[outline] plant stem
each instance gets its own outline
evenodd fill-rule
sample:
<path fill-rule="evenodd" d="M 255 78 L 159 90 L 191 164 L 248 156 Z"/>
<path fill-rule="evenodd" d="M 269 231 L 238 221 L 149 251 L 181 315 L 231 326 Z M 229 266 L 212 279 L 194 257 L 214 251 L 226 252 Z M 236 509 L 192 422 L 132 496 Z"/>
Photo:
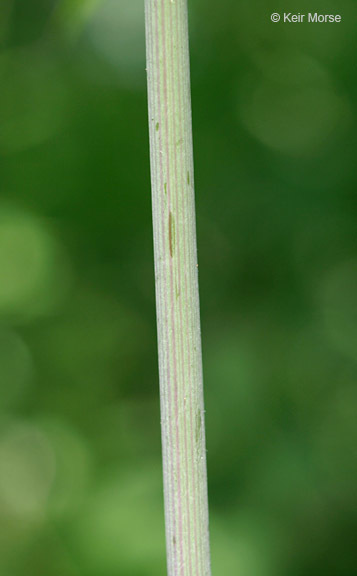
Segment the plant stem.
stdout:
<path fill-rule="evenodd" d="M 194 187 L 187 7 L 187 0 L 145 0 L 151 172 L 158 340 L 165 510 L 168 576 L 210 576 L 206 458 L 198 282 Z"/>

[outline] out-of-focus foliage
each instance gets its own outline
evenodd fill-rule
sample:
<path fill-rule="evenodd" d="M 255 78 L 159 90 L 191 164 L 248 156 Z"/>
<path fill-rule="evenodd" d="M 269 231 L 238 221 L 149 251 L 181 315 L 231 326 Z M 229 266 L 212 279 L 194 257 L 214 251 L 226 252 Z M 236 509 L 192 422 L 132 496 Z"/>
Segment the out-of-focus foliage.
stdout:
<path fill-rule="evenodd" d="M 7 576 L 154 576 L 166 574 L 165 560 L 148 145 L 143 1 L 131 0 L 1 0 L 0 17 L 0 574 Z M 357 333 L 356 118 L 357 84 L 354 71 L 357 48 L 355 1 L 299 3 L 300 13 L 315 9 L 344 16 L 341 24 L 297 25 L 272 24 L 269 14 L 284 9 L 285 3 L 191 0 L 190 15 L 197 210 L 202 315 L 213 572 L 218 575 L 271 576 L 356 576 L 355 536 L 357 528 Z"/>

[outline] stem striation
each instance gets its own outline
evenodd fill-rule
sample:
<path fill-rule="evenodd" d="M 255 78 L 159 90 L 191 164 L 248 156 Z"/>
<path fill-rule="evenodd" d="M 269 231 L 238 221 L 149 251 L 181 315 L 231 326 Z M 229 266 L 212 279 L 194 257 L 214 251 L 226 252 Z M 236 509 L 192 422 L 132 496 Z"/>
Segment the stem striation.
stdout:
<path fill-rule="evenodd" d="M 210 567 L 206 458 L 198 281 L 196 238 L 189 58 L 188 35 L 187 0 L 145 0 L 149 119 L 155 270 L 159 360 L 161 417 L 168 576 L 210 576 Z"/>

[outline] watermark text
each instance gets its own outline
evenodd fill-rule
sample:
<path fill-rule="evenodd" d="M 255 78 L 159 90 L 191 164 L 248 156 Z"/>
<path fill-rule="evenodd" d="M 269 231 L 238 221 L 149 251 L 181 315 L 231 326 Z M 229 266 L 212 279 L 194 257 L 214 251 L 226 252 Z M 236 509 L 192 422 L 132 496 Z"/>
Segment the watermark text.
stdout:
<path fill-rule="evenodd" d="M 342 16 L 338 14 L 319 14 L 318 12 L 305 14 L 299 13 L 295 14 L 290 12 L 286 13 L 284 12 L 283 14 L 275 13 L 272 14 L 271 17 L 272 22 L 295 23 L 340 23 L 342 20 Z"/>

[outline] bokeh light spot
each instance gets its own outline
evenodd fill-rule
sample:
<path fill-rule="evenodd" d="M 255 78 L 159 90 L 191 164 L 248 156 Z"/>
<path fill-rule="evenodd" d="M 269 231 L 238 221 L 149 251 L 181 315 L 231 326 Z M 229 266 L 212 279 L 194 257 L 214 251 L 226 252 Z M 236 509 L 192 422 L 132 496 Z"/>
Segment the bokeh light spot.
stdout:
<path fill-rule="evenodd" d="M 36 518 L 41 516 L 45 509 L 48 497 L 55 475 L 55 458 L 51 445 L 44 434 L 34 426 L 21 423 L 12 423 L 0 437 L 0 499 L 11 513 L 28 518 Z"/>
<path fill-rule="evenodd" d="M 351 113 L 348 101 L 336 91 L 322 66 L 313 60 L 293 53 L 289 66 L 288 56 L 265 59 L 264 73 L 249 76 L 242 88 L 239 112 L 240 119 L 251 134 L 268 148 L 294 156 L 306 156 L 314 152 L 335 138 L 339 130 L 343 131 L 348 125 Z"/>
<path fill-rule="evenodd" d="M 0 150 L 7 153 L 20 151 L 41 144 L 56 134 L 67 124 L 68 96 L 68 90 L 64 78 L 56 66 L 55 62 L 50 60 L 43 51 L 18 50 L 3 52 L 0 56 Z"/>
<path fill-rule="evenodd" d="M 129 0 L 105 0 L 98 8 L 88 25 L 87 33 L 89 40 L 98 53 L 114 67 L 118 74 L 121 81 L 129 86 L 136 86 L 144 80 L 145 59 L 144 32 L 144 13 L 142 3 Z"/>
<path fill-rule="evenodd" d="M 87 511 L 81 516 L 75 529 L 75 539 L 77 548 L 80 552 L 82 562 L 90 574 L 113 574 L 117 570 L 127 573 L 144 573 L 148 576 L 155 576 L 162 571 L 164 563 L 164 539 L 163 506 L 161 494 L 161 478 L 159 462 L 153 462 L 148 466 L 138 466 L 127 475 L 122 471 L 108 477 L 88 501 Z"/>
<path fill-rule="evenodd" d="M 357 361 L 357 260 L 353 259 L 342 263 L 333 268 L 327 275 L 323 284 L 322 291 L 322 313 L 327 337 L 336 349 Z"/>
<path fill-rule="evenodd" d="M 65 421 L 55 419 L 41 420 L 40 428 L 45 434 L 51 444 L 56 461 L 56 476 L 52 486 L 48 504 L 50 512 L 56 517 L 60 517 L 72 514 L 80 507 L 87 495 L 89 486 L 91 467 L 91 453 L 85 441 L 78 432 Z"/>
<path fill-rule="evenodd" d="M 4 210 L 0 219 L 0 314 L 12 314 L 29 315 L 46 312 L 54 306 L 67 292 L 69 277 L 69 268 L 63 253 L 51 232 L 44 223 L 28 214 L 18 212 L 14 210 L 8 211 Z"/>
<path fill-rule="evenodd" d="M 0 332 L 0 360 L 1 374 L 0 397 L 0 409 L 7 408 L 20 399 L 24 394 L 33 374 L 33 364 L 29 348 L 21 338 L 14 332 L 3 329 Z"/>

